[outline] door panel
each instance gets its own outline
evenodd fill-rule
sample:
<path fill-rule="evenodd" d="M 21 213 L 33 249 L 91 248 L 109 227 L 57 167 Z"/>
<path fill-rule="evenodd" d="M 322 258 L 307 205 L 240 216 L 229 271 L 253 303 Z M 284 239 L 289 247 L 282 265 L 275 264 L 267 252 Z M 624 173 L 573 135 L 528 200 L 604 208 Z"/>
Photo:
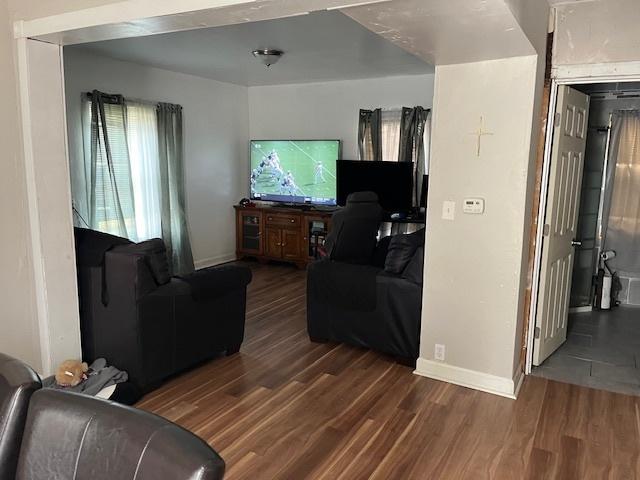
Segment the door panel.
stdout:
<path fill-rule="evenodd" d="M 301 232 L 298 230 L 290 230 L 286 229 L 282 231 L 282 259 L 300 259 L 301 243 Z"/>
<path fill-rule="evenodd" d="M 552 147 L 549 184 L 542 251 L 542 256 L 533 360 L 533 365 L 539 365 L 566 340 L 569 303 L 574 257 L 574 247 L 571 242 L 577 237 L 576 231 L 582 181 L 589 101 L 589 97 L 567 86 L 561 86 L 558 90 L 558 96 L 556 112 L 560 116 L 555 123 L 554 135 Z"/>
<path fill-rule="evenodd" d="M 265 254 L 270 257 L 277 258 L 281 258 L 282 252 L 282 231 L 278 228 L 274 228 L 266 227 L 265 231 L 266 235 Z"/>

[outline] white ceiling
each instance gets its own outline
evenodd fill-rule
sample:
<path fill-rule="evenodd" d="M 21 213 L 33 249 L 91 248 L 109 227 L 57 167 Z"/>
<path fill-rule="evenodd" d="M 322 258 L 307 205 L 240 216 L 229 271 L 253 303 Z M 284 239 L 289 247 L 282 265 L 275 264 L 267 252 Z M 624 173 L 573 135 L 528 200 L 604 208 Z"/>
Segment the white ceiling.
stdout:
<path fill-rule="evenodd" d="M 65 47 L 65 49 L 80 49 L 113 58 L 232 83 L 251 86 L 354 79 L 432 73 L 434 67 L 337 11 L 324 11 L 294 17 L 133 38 L 119 39 Z M 251 55 L 251 51 L 257 48 L 278 48 L 286 53 L 277 64 L 267 68 Z"/>

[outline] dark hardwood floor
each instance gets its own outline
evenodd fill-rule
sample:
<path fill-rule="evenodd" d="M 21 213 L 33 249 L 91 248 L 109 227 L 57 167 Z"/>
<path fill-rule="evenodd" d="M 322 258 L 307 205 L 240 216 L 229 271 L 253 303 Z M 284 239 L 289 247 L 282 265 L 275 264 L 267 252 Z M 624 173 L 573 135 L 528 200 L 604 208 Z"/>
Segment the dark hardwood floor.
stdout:
<path fill-rule="evenodd" d="M 240 354 L 216 359 L 169 382 L 143 399 L 138 406 L 166 417 L 201 436 L 215 448 L 227 462 L 226 479 L 350 479 L 373 478 L 404 479 L 521 479 L 565 478 L 570 479 L 630 479 L 640 477 L 640 398 L 585 388 L 528 376 L 516 401 L 412 375 L 412 369 L 380 354 L 343 345 L 310 343 L 306 334 L 305 305 L 305 273 L 292 267 L 251 264 L 255 277 L 249 288 L 246 335 Z"/>

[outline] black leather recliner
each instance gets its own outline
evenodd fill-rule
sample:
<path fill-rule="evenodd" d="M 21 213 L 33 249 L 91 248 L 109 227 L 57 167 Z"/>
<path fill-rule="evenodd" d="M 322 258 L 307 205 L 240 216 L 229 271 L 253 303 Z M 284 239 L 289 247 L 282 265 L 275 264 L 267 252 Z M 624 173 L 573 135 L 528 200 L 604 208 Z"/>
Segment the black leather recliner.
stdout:
<path fill-rule="evenodd" d="M 339 229 L 333 231 L 333 239 L 327 247 L 328 256 L 309 265 L 307 273 L 307 327 L 310 340 L 320 342 L 330 340 L 373 349 L 395 356 L 404 363 L 414 364 L 419 355 L 419 342 L 421 322 L 422 290 L 422 268 L 424 252 L 424 230 L 408 235 L 399 235 L 396 243 L 402 248 L 402 243 L 413 244 L 413 248 L 406 252 L 394 248 L 393 237 L 385 237 L 376 244 L 376 236 L 382 216 L 382 211 L 370 193 L 364 192 L 358 195 L 356 205 L 350 205 L 333 215 L 338 218 Z M 398 261 L 409 264 L 390 272 Z M 392 255 L 395 259 L 388 262 L 387 255 Z"/>
<path fill-rule="evenodd" d="M 54 479 L 101 480 L 127 480 L 131 479 L 220 480 L 224 476 L 225 464 L 219 455 L 198 437 L 176 425 L 153 414 L 100 399 L 53 389 L 41 389 L 40 379 L 32 369 L 21 362 L 0 353 L 0 480 L 45 480 Z"/>
<path fill-rule="evenodd" d="M 188 480 L 218 480 L 224 477 L 225 463 L 219 455 L 197 436 L 168 421 L 150 413 L 92 397 L 50 389 L 42 389 L 33 394 L 31 400 L 20 453 L 16 480 L 76 479 L 81 480 L 152 480 L 165 479 Z"/>
<path fill-rule="evenodd" d="M 125 239 L 87 229 L 76 229 L 76 246 L 83 359 L 89 362 L 104 356 L 110 364 L 128 372 L 130 381 L 144 392 L 153 388 L 168 377 L 224 352 L 228 355 L 238 352 L 243 340 L 246 302 L 246 288 L 251 279 L 251 269 L 238 266 L 221 266 L 198 271 L 192 274 L 179 277 L 170 277 L 164 245 L 160 239 L 135 244 Z"/>
<path fill-rule="evenodd" d="M 383 210 L 379 204 L 377 193 L 366 191 L 364 192 L 354 192 L 348 196 L 345 207 L 335 212 L 332 216 L 332 226 L 325 243 L 324 247 L 330 259 L 336 261 L 347 261 L 351 263 L 368 263 L 376 246 L 378 230 L 384 214 Z"/>
<path fill-rule="evenodd" d="M 0 352 L 0 480 L 14 480 L 18 461 L 18 456 L 22 439 L 30 399 L 33 393 L 42 387 L 40 379 L 34 370 L 25 364 Z"/>

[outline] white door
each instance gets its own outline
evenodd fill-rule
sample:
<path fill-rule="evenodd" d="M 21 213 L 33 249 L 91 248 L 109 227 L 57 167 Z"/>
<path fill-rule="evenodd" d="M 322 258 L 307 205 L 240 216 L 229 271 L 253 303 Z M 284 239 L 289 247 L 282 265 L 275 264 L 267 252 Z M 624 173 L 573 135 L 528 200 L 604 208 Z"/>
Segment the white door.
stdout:
<path fill-rule="evenodd" d="M 583 172 L 589 102 L 589 96 L 567 86 L 560 86 L 558 92 L 549 177 L 549 185 L 542 248 L 542 259 L 534 341 L 533 365 L 539 365 L 566 340 L 569 303 L 574 257 L 574 245 Z"/>

